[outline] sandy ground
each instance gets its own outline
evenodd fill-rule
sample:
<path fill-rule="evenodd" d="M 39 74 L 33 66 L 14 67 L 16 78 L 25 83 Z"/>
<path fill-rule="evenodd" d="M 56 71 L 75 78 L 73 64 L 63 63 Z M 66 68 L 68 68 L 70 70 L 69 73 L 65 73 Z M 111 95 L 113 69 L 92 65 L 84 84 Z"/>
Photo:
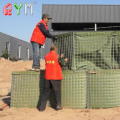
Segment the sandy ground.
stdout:
<path fill-rule="evenodd" d="M 64 120 L 62 119 L 69 120 L 120 120 L 120 107 L 116 108 L 102 109 L 69 109 L 63 108 L 63 110 L 57 111 L 49 107 L 48 106 L 44 112 L 40 112 L 35 108 L 9 108 L 8 106 L 2 111 L 0 111 L 0 120 Z M 8 60 L 6 60 L 2 58 L 1 60 L 0 58 L 0 107 L 2 107 L 6 104 L 5 103 L 9 102 L 10 98 L 10 97 L 6 95 L 8 94 L 11 88 L 11 75 L 12 71 L 21 71 L 25 70 L 30 69 L 32 65 L 32 61 L 22 61 L 12 62 Z M 44 68 L 44 61 L 41 61 L 42 68 Z"/>

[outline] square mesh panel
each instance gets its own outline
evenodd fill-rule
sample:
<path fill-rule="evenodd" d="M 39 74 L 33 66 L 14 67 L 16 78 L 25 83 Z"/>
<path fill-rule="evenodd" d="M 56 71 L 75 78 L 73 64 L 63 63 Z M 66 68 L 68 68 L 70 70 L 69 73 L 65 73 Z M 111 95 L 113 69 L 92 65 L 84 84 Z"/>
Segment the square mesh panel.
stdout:
<path fill-rule="evenodd" d="M 44 71 L 43 73 L 35 72 L 14 72 L 12 75 L 12 86 L 11 103 L 11 107 L 29 107 L 33 108 L 39 106 L 40 104 L 41 99 L 44 86 Z M 62 103 L 63 107 L 72 108 L 86 108 L 86 72 L 80 71 L 63 71 L 63 74 L 64 78 L 62 81 L 61 89 L 62 99 Z M 50 102 L 53 107 L 55 104 L 55 98 L 51 98 L 52 102 L 51 100 Z M 50 97 L 55 97 L 55 96 L 51 94 Z"/>
<path fill-rule="evenodd" d="M 23 71 L 25 72 L 13 72 L 12 75 L 12 86 L 11 103 L 11 107 L 37 107 L 37 105 L 39 105 L 40 100 L 40 96 L 43 91 L 44 85 L 44 76 L 42 72 L 41 73 L 37 72 L 30 72 L 26 71 L 28 72 Z"/>
<path fill-rule="evenodd" d="M 103 70 L 101 71 L 96 71 L 96 73 L 92 74 L 94 73 L 88 73 L 88 99 L 89 103 L 88 104 L 89 108 L 105 108 L 116 107 L 120 106 L 120 71 L 116 70 Z"/>
<path fill-rule="evenodd" d="M 62 85 L 61 89 L 62 95 L 62 105 L 68 108 L 86 108 L 86 72 L 84 71 L 63 71 L 63 77 L 64 79 L 62 81 Z"/>

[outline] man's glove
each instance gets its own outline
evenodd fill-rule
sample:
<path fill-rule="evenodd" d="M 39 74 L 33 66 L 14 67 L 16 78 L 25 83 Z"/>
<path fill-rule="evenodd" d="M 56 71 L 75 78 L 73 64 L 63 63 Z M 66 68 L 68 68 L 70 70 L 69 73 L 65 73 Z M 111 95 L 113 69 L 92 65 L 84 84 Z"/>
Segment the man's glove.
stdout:
<path fill-rule="evenodd" d="M 57 35 L 54 35 L 53 38 L 53 42 L 58 39 Z"/>
<path fill-rule="evenodd" d="M 68 58 L 63 59 L 65 58 L 58 58 L 58 61 L 61 67 L 65 67 L 67 64 L 67 60 L 66 59 Z"/>

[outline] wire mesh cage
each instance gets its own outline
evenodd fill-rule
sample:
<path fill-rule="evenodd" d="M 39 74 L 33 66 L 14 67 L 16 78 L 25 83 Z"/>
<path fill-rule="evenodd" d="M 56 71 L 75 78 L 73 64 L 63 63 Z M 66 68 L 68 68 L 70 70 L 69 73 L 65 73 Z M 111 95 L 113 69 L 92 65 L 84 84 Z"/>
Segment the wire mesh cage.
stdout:
<path fill-rule="evenodd" d="M 120 31 L 104 31 L 102 32 L 74 32 L 62 34 L 58 35 L 58 39 L 53 43 L 57 46 L 59 54 L 63 53 L 65 55 L 63 56 L 68 58 L 68 62 L 67 67 L 63 67 L 63 77 L 61 89 L 62 97 L 62 103 L 63 107 L 72 108 L 103 108 L 116 107 L 120 106 L 120 73 L 119 69 L 120 65 Z M 12 83 L 11 106 L 14 107 L 35 107 L 39 104 L 41 99 L 41 95 L 43 91 L 44 83 L 44 72 L 37 73 L 35 72 L 28 72 L 23 71 L 25 72 L 14 72 L 12 76 Z"/>
<path fill-rule="evenodd" d="M 13 107 L 19 108 L 22 107 L 28 107 L 32 108 L 37 107 L 39 106 L 41 101 L 42 95 L 44 88 L 44 71 L 38 72 L 22 71 L 20 72 L 13 72 L 12 75 L 12 87 L 11 98 L 11 102 L 10 106 Z M 73 71 L 67 70 L 69 71 L 63 71 L 64 80 L 62 80 L 61 89 L 61 94 L 62 104 L 64 107 L 71 108 L 86 108 L 86 72 L 84 71 Z M 51 92 L 48 104 L 50 106 L 55 107 L 56 103 L 55 98 L 53 94 L 53 91 L 51 91 Z"/>
<path fill-rule="evenodd" d="M 99 71 L 93 74 L 89 73 L 88 73 L 87 77 L 88 75 L 88 81 L 87 79 L 88 83 L 88 108 L 105 108 L 116 107 L 120 106 L 120 71 L 118 70 L 103 70 Z"/>
<path fill-rule="evenodd" d="M 86 74 L 86 104 L 87 108 L 104 108 L 115 107 L 120 106 L 120 88 L 119 90 L 120 82 L 119 72 L 120 62 L 120 31 L 103 31 L 101 32 L 79 32 L 67 33 L 59 35 L 58 34 L 58 39 L 54 43 L 58 48 L 58 50 L 59 54 L 63 53 L 67 58 L 68 56 L 69 64 L 66 69 L 75 70 L 84 70 L 89 74 Z"/>
<path fill-rule="evenodd" d="M 63 71 L 63 77 L 64 79 L 62 81 L 61 94 L 62 92 L 62 104 L 64 107 L 71 108 L 78 108 L 85 109 L 86 107 L 87 90 L 86 92 L 87 88 L 86 79 L 86 73 L 85 71 L 81 71 L 65 70 L 67 71 Z"/>
<path fill-rule="evenodd" d="M 40 104 L 41 97 L 40 99 L 40 97 L 43 91 L 44 87 L 44 73 L 42 70 L 41 73 L 37 72 L 27 71 L 23 71 L 19 72 L 13 72 L 12 75 L 12 84 L 11 89 L 12 87 L 11 98 L 11 102 L 10 106 L 13 107 L 19 108 L 22 107 L 29 107 L 33 108 L 34 107 L 38 107 L 36 106 Z"/>
<path fill-rule="evenodd" d="M 119 60 L 120 56 L 119 51 L 119 43 L 118 43 L 120 38 L 119 35 L 115 36 L 120 32 L 116 33 L 111 31 L 107 32 L 103 31 L 104 32 L 79 32 L 67 33 L 58 35 L 58 41 L 57 39 L 54 43 L 58 48 L 59 54 L 63 53 L 68 59 L 69 60 L 67 68 L 69 69 L 76 70 L 92 70 L 109 69 L 114 69 L 119 68 Z"/>

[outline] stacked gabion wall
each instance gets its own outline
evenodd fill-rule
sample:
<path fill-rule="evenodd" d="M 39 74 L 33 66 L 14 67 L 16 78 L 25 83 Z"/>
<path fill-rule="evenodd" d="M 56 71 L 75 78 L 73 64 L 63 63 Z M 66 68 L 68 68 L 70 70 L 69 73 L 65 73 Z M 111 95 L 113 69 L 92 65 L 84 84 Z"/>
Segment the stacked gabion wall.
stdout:
<path fill-rule="evenodd" d="M 72 108 L 103 108 L 116 107 L 120 106 L 120 73 L 119 69 L 120 65 L 120 31 L 115 32 L 113 31 L 107 32 L 85 32 L 67 33 L 58 35 L 58 39 L 53 43 L 57 46 L 59 54 L 63 53 L 65 57 L 69 58 L 67 66 L 63 68 L 63 77 L 61 89 L 62 95 L 62 103 L 63 107 Z M 27 72 L 13 72 L 12 77 L 12 86 L 11 103 L 11 107 L 35 107 L 39 106 L 44 86 L 44 71 L 38 72 L 31 72 L 25 71 Z M 50 100 L 54 103 L 54 96 L 51 92 Z"/>
<path fill-rule="evenodd" d="M 12 86 L 11 103 L 11 107 L 36 107 L 40 105 L 40 102 L 41 100 L 44 87 L 44 71 L 38 72 L 32 72 L 26 71 L 28 72 L 14 72 L 12 75 Z M 80 71 L 63 71 L 63 74 L 64 78 L 62 81 L 61 89 L 62 95 L 62 104 L 64 107 L 73 108 L 86 108 L 86 72 L 84 71 L 78 72 Z M 51 102 L 55 102 L 53 97 L 53 101 Z M 51 93 L 50 99 L 52 95 L 53 96 Z M 52 103 L 53 105 L 56 103 Z"/>
<path fill-rule="evenodd" d="M 67 71 L 63 71 L 63 75 L 64 79 L 62 81 L 61 91 L 62 97 L 62 103 L 63 107 L 70 108 L 97 108 L 103 108 L 116 107 L 120 106 L 120 71 L 118 70 L 104 70 L 91 72 L 91 71 L 85 72 L 87 71 L 81 71 L 65 70 Z M 12 86 L 11 103 L 11 107 L 31 107 L 31 108 L 39 106 L 40 104 L 41 99 L 44 86 L 44 71 L 39 72 L 14 72 L 12 75 Z M 55 105 L 55 103 L 54 98 L 51 99 L 51 95 L 53 98 L 55 96 L 51 94 L 50 98 L 51 104 L 51 105 Z"/>

